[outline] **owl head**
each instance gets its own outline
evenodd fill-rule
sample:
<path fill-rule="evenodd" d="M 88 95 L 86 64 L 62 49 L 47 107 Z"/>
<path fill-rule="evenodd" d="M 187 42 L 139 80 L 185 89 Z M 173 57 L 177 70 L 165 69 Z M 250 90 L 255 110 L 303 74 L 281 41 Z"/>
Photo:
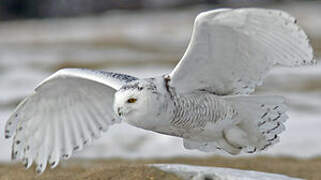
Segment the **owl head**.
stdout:
<path fill-rule="evenodd" d="M 160 114 L 161 108 L 163 104 L 162 96 L 157 85 L 156 81 L 152 78 L 153 79 L 146 79 L 134 81 L 127 84 L 123 86 L 115 93 L 114 102 L 114 110 L 115 114 L 128 123 L 139 127 L 152 125 L 152 121 Z M 150 122 L 151 124 L 147 123 Z"/>

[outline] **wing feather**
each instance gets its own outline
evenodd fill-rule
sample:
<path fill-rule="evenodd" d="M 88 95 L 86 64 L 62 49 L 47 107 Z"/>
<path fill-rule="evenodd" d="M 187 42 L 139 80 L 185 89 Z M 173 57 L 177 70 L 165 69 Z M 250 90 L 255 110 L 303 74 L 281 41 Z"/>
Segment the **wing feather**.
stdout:
<path fill-rule="evenodd" d="M 61 131 L 59 131 L 59 120 L 60 120 L 57 115 L 58 114 L 53 114 L 53 119 L 52 124 L 53 122 L 52 129 L 53 132 L 52 137 L 52 141 L 53 139 L 50 149 L 50 153 L 48 161 L 49 165 L 50 163 L 51 168 L 53 168 L 57 166 L 59 162 L 60 152 L 61 145 L 60 142 L 61 135 Z"/>
<path fill-rule="evenodd" d="M 170 75 L 170 86 L 175 87 L 177 92 L 182 93 L 198 90 L 206 90 L 219 95 L 242 94 L 247 94 L 253 92 L 256 86 L 261 85 L 263 79 L 271 68 L 277 64 L 287 66 L 295 66 L 315 63 L 313 56 L 313 50 L 305 33 L 296 23 L 295 18 L 284 12 L 279 10 L 274 10 L 254 8 L 246 8 L 242 9 L 232 9 L 216 10 L 202 13 L 195 19 L 193 34 L 189 45 L 182 59 Z"/>
<path fill-rule="evenodd" d="M 15 111 L 10 117 L 6 124 L 5 133 L 6 138 L 14 137 L 12 148 L 12 158 L 22 160 L 26 168 L 30 167 L 34 160 L 37 165 L 36 169 L 37 173 L 42 173 L 46 168 L 48 161 L 52 168 L 58 165 L 60 158 L 68 159 L 74 151 L 81 150 L 83 147 L 94 139 L 99 137 L 101 133 L 107 130 L 109 126 L 117 122 L 113 113 L 113 103 L 114 93 L 123 85 L 129 82 L 138 79 L 127 75 L 98 71 L 94 71 L 82 69 L 63 69 L 54 74 L 41 83 L 35 90 L 33 94 L 23 100 L 18 106 Z"/>

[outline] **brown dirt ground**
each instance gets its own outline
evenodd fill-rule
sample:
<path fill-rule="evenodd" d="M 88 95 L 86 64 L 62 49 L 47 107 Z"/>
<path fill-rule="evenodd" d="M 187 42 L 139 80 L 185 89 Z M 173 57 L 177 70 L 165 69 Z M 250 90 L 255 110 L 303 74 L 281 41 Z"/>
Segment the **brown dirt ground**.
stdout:
<path fill-rule="evenodd" d="M 105 162 L 98 162 L 100 163 L 91 162 L 85 165 L 82 164 L 80 165 L 74 162 L 70 163 L 64 167 L 57 167 L 56 169 L 50 170 L 45 171 L 42 175 L 38 176 L 36 174 L 33 170 L 26 170 L 20 165 L 15 164 L 9 165 L 0 165 L 0 180 L 128 180 L 126 179 L 135 180 L 156 180 L 160 179 L 177 180 L 181 179 L 173 174 L 167 173 L 152 167 L 148 167 L 138 164 L 112 163 L 109 161 Z"/>
<path fill-rule="evenodd" d="M 199 158 L 179 158 L 163 159 L 141 160 L 124 160 L 120 159 L 92 160 L 76 159 L 65 161 L 58 167 L 52 170 L 48 170 L 40 176 L 36 176 L 33 170 L 24 170 L 21 164 L 0 164 L 0 180 L 51 180 L 62 180 L 66 179 L 71 180 L 75 179 L 96 180 L 114 180 L 119 179 L 144 180 L 156 180 L 161 179 L 176 180 L 180 179 L 172 174 L 164 172 L 154 168 L 144 166 L 144 164 L 153 163 L 177 163 L 206 166 L 227 167 L 248 170 L 254 170 L 275 173 L 279 173 L 294 177 L 299 177 L 311 180 L 321 180 L 321 157 L 308 159 L 298 159 L 287 157 L 266 157 L 260 156 L 258 157 L 230 158 L 214 156 L 215 157 Z"/>

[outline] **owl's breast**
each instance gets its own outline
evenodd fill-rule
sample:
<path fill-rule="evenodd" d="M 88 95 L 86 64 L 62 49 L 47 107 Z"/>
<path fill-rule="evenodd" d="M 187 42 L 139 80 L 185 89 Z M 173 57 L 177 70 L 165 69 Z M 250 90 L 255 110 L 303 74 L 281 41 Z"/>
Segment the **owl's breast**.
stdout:
<path fill-rule="evenodd" d="M 187 131 L 202 131 L 209 122 L 214 125 L 219 121 L 227 119 L 231 114 L 231 107 L 226 101 L 215 95 L 208 93 L 196 92 L 198 93 L 194 93 L 183 95 L 178 95 L 174 98 L 175 110 L 174 117 L 171 121 L 172 126 Z"/>

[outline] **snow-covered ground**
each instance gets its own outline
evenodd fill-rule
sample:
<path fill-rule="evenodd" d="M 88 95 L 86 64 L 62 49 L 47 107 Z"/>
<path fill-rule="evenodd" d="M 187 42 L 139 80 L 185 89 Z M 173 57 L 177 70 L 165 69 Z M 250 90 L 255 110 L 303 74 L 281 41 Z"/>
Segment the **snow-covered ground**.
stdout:
<path fill-rule="evenodd" d="M 3 136 L 3 129 L 5 122 L 21 98 L 29 94 L 38 83 L 56 70 L 62 67 L 85 67 L 110 71 L 127 73 L 139 77 L 145 77 L 164 74 L 170 72 L 185 50 L 192 28 L 193 18 L 200 12 L 210 7 L 200 7 L 191 9 L 153 12 L 134 13 L 130 12 L 111 12 L 100 16 L 74 19 L 13 22 L 0 23 L 0 161 L 8 161 L 10 157 L 11 140 L 5 140 Z M 287 129 L 282 135 L 280 143 L 262 154 L 271 155 L 284 155 L 300 157 L 321 156 L 321 66 L 310 67 L 290 69 L 284 68 L 276 68 L 267 78 L 263 86 L 258 89 L 258 94 L 271 94 L 282 95 L 288 98 L 290 120 L 286 123 Z M 227 155 L 221 152 L 213 153 L 204 153 L 197 151 L 184 150 L 181 139 L 150 132 L 124 124 L 120 124 L 113 127 L 98 140 L 80 152 L 75 153 L 79 157 L 119 157 L 136 158 L 149 157 L 192 156 L 203 156 L 216 154 Z M 321 3 L 314 3 L 309 5 L 303 4 L 288 6 L 278 6 L 278 8 L 287 10 L 298 18 L 299 22 L 312 38 L 321 40 L 321 21 Z"/>
<path fill-rule="evenodd" d="M 209 179 L 214 180 L 259 180 L 257 179 L 264 180 L 301 180 L 303 179 L 293 178 L 287 176 L 276 174 L 253 171 L 242 170 L 226 168 L 209 167 L 203 166 L 197 166 L 177 164 L 151 164 L 151 166 L 156 167 L 167 172 L 169 172 L 173 173 L 177 175 L 185 180 L 205 180 Z"/>

